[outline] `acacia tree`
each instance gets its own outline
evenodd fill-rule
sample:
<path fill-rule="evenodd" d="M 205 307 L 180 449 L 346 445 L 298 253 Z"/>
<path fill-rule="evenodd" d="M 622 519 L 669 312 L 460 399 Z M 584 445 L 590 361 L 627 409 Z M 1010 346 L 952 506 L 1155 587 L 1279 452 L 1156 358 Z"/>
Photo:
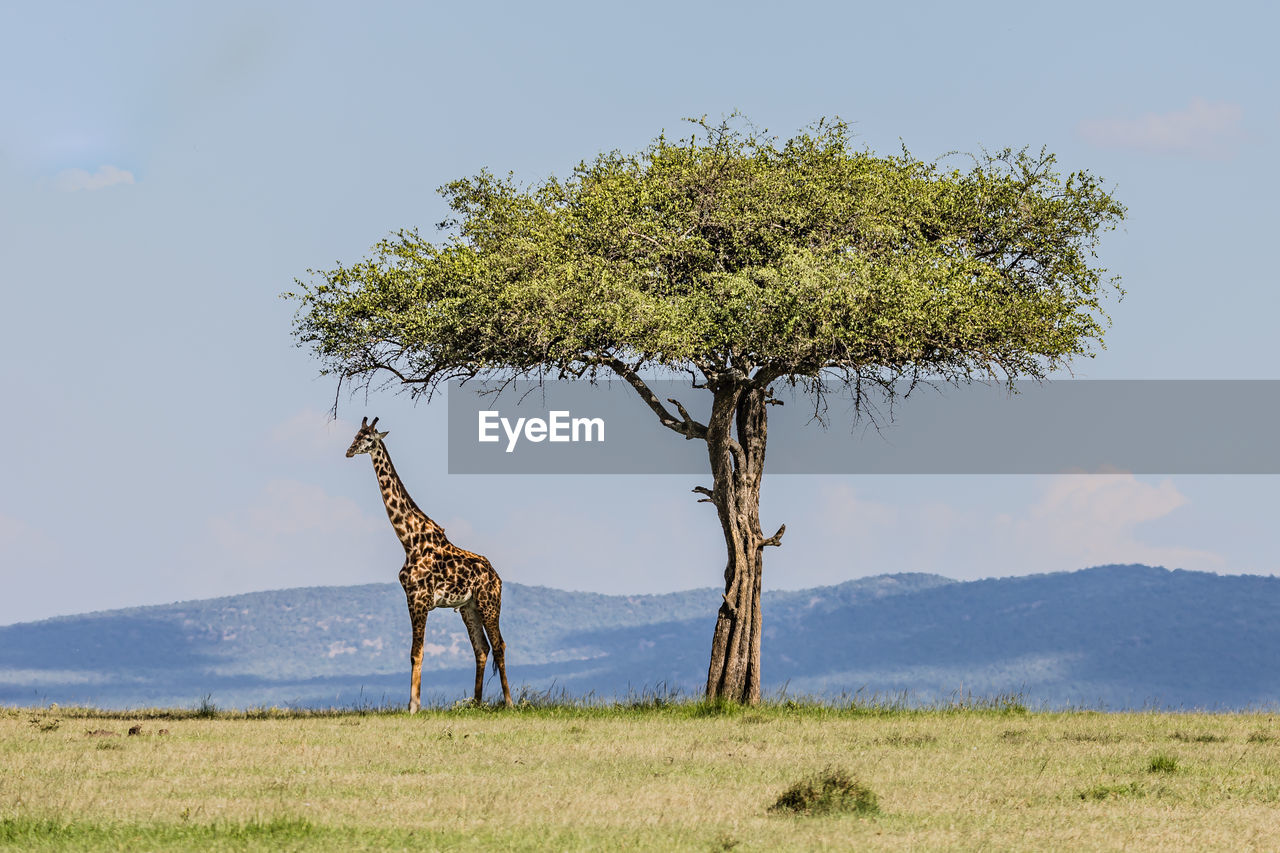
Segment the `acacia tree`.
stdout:
<path fill-rule="evenodd" d="M 1051 154 L 1007 151 L 968 158 L 962 168 L 854 149 L 845 122 L 821 122 L 781 144 L 733 116 L 717 126 L 698 120 L 690 138 L 658 138 L 638 154 L 607 153 L 577 165 L 570 177 L 523 185 L 486 171 L 440 188 L 452 211 L 438 243 L 406 229 L 380 242 L 367 260 L 318 272 L 300 284 L 294 336 L 321 359 L 324 372 L 366 386 L 380 377 L 426 398 L 450 379 L 572 378 L 592 381 L 611 372 L 628 382 L 668 430 L 706 443 L 712 484 L 693 489 L 717 510 L 727 550 L 724 594 L 714 632 L 706 691 L 709 698 L 753 703 L 760 695 L 762 551 L 780 543 L 786 525 L 766 537 L 758 515 L 770 406 L 777 383 L 788 383 L 817 400 L 839 388 L 861 405 L 865 393 L 893 395 L 900 382 L 1040 379 L 1101 343 L 1107 318 L 1100 303 L 1120 286 L 1094 264 L 1097 238 L 1123 218 L 1124 210 L 1087 171 L 1059 176 Z M 711 397 L 710 418 L 700 423 L 677 399 L 660 400 L 648 378 L 674 372 Z"/>

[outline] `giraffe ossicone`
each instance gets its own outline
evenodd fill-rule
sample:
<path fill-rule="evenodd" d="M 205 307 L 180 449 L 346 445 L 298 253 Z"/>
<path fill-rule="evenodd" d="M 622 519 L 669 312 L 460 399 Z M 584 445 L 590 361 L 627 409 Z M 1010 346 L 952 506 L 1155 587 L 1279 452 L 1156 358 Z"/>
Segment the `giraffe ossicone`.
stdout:
<path fill-rule="evenodd" d="M 345 456 L 350 457 L 365 453 L 370 454 L 389 520 L 407 555 L 399 577 L 406 596 L 412 629 L 410 714 L 420 709 L 421 677 L 425 625 L 429 611 L 438 607 L 456 608 L 464 621 L 475 654 L 476 668 L 474 702 L 482 702 L 484 673 L 488 656 L 492 650 L 495 668 L 500 677 L 505 705 L 512 704 L 505 667 L 505 644 L 499 630 L 502 581 L 486 557 L 454 546 L 446 537 L 443 529 L 418 508 L 395 470 L 383 440 L 390 433 L 376 431 L 377 417 L 371 422 L 365 417 Z"/>

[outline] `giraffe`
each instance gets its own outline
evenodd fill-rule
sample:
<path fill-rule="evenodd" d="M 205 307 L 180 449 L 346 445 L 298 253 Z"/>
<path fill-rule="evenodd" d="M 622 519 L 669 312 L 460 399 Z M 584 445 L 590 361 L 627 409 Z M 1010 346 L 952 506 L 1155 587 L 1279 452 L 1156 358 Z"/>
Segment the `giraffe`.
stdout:
<path fill-rule="evenodd" d="M 368 423 L 366 416 L 346 454 L 348 458 L 364 453 L 370 454 L 389 520 L 407 555 L 398 577 L 406 594 L 412 629 L 410 714 L 419 711 L 424 635 L 428 612 L 438 607 L 456 608 L 464 621 L 475 654 L 476 668 L 474 702 L 481 703 L 486 660 L 492 646 L 495 668 L 500 676 L 505 705 L 512 705 L 505 667 L 505 645 L 499 629 L 502 581 L 486 557 L 453 546 L 442 528 L 421 511 L 409 494 L 392 463 L 383 440 L 389 433 L 376 431 L 377 418 Z"/>

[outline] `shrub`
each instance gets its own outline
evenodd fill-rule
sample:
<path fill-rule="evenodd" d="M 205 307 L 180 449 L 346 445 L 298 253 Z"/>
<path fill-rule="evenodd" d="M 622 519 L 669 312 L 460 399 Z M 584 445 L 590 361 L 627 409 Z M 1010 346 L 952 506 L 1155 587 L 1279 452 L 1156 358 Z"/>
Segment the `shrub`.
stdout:
<path fill-rule="evenodd" d="M 783 792 L 770 808 L 770 812 L 783 812 L 811 815 L 846 813 L 873 814 L 879 811 L 877 797 L 871 790 L 854 779 L 847 771 L 837 768 L 828 768 L 821 773 L 797 783 Z"/>

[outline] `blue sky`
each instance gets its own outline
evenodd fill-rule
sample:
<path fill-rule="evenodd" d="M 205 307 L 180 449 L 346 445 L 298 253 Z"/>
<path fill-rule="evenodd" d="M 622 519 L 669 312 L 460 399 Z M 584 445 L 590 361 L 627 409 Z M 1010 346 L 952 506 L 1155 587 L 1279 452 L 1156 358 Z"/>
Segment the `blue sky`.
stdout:
<path fill-rule="evenodd" d="M 824 115 L 845 117 L 870 149 L 932 157 L 953 150 L 1046 145 L 1066 168 L 1100 173 L 1130 210 L 1126 226 L 1103 241 L 1101 263 L 1123 276 L 1128 295 L 1113 311 L 1107 350 L 1077 369 L 1091 378 L 1277 378 L 1274 323 L 1280 308 L 1272 246 L 1280 179 L 1271 163 L 1280 117 L 1272 39 L 1280 16 L 1265 4 L 1012 4 L 417 4 L 8 4 L 0 14 L 0 333 L 5 460 L 0 478 L 0 624 L 65 613 L 299 585 L 394 581 L 401 559 L 366 460 L 342 457 L 361 414 L 381 415 L 397 465 L 418 501 L 462 546 L 488 554 L 509 581 L 633 594 L 718 584 L 724 563 L 713 514 L 689 497 L 689 478 L 449 477 L 445 472 L 444 411 L 385 394 L 342 401 L 339 423 L 325 421 L 334 389 L 289 335 L 292 306 L 277 296 L 309 269 L 357 259 L 389 231 L 442 219 L 436 186 L 485 167 L 535 180 L 604 149 L 635 150 L 688 116 L 739 111 L 784 137 Z M 1276 573 L 1280 563 L 1272 522 L 1280 487 L 1274 477 L 776 477 L 765 482 L 763 525 L 788 524 L 786 545 L 768 554 L 766 585 L 796 588 L 889 571 L 930 571 L 964 579 L 1134 561 L 1224 572 Z"/>

